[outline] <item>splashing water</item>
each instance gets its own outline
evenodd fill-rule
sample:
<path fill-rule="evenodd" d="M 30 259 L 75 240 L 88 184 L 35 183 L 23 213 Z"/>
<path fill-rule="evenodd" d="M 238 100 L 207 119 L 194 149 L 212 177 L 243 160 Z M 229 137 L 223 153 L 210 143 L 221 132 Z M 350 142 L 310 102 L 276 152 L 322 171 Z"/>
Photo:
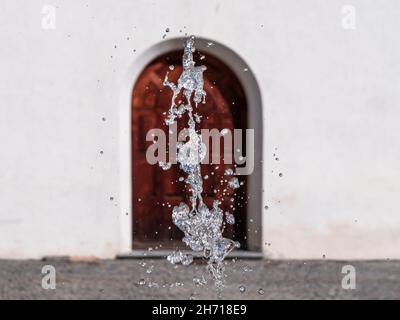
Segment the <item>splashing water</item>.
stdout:
<path fill-rule="evenodd" d="M 206 93 L 203 88 L 203 73 L 207 68 L 203 66 L 196 66 L 193 59 L 194 45 L 194 36 L 185 41 L 183 59 L 183 71 L 176 84 L 168 80 L 168 71 L 164 80 L 164 85 L 169 87 L 173 92 L 170 109 L 164 122 L 168 125 L 173 124 L 177 118 L 181 118 L 186 112 L 188 116 L 187 142 L 177 145 L 177 161 L 181 170 L 187 174 L 185 181 L 191 193 L 190 200 L 190 207 L 183 202 L 173 208 L 172 215 L 173 222 L 184 234 L 182 241 L 195 252 L 202 252 L 203 256 L 208 259 L 208 269 L 214 279 L 217 289 L 222 289 L 224 285 L 224 276 L 225 267 L 223 262 L 225 257 L 235 248 L 240 247 L 239 243 L 222 236 L 224 215 L 219 207 L 220 201 L 214 200 L 212 208 L 208 208 L 202 199 L 203 183 L 200 164 L 206 154 L 206 147 L 201 136 L 196 130 L 196 123 L 201 124 L 201 117 L 196 113 L 199 103 L 205 103 Z M 174 252 L 167 259 L 172 263 L 190 264 L 193 259 L 179 252 Z M 187 103 L 175 102 L 182 90 Z M 234 183 L 230 183 L 230 187 L 235 188 L 239 186 L 235 177 Z M 164 170 L 169 169 L 169 164 L 159 163 Z M 228 223 L 235 221 L 228 215 Z"/>

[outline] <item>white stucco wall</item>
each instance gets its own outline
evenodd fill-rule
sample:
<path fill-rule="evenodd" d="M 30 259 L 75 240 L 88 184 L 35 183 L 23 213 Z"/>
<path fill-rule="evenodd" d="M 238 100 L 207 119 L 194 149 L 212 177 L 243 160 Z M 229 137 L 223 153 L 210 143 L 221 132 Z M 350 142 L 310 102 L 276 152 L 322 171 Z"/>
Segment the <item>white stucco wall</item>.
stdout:
<path fill-rule="evenodd" d="M 400 101 L 400 43 L 398 39 L 400 2 L 396 1 L 264 1 L 93 1 L 20 1 L 3 0 L 0 5 L 0 196 L 0 258 L 39 258 L 45 255 L 90 255 L 112 257 L 129 249 L 130 212 L 124 167 L 129 152 L 120 141 L 130 135 L 121 125 L 127 110 L 121 110 L 121 99 L 129 70 L 138 69 L 144 52 L 161 40 L 166 28 L 171 28 L 166 39 L 182 35 L 179 30 L 217 41 L 233 50 L 246 61 L 258 81 L 263 101 L 264 136 L 263 204 L 270 207 L 262 213 L 264 246 L 265 255 L 275 258 L 312 258 L 353 259 L 400 258 L 400 217 L 397 198 L 400 192 L 400 145 L 399 141 Z M 341 27 L 341 7 L 348 3 L 356 8 L 356 30 L 346 30 Z M 43 4 L 56 5 L 56 30 L 43 30 L 41 26 Z M 279 162 L 273 159 L 273 152 L 280 158 Z"/>

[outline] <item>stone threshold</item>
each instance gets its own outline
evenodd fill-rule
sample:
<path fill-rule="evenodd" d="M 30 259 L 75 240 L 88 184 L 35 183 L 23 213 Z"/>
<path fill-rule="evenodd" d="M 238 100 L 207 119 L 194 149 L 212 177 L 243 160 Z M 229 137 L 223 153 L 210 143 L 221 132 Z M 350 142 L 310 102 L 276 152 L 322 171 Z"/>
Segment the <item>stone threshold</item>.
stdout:
<path fill-rule="evenodd" d="M 146 250 L 134 250 L 130 252 L 117 255 L 116 259 L 146 259 L 165 258 L 175 250 L 153 250 L 152 251 Z M 225 259 L 237 259 L 235 258 L 244 259 L 262 259 L 263 257 L 262 252 L 254 251 L 239 250 L 235 250 L 229 254 Z M 195 252 L 188 250 L 181 250 L 182 253 L 188 254 L 192 254 L 194 258 L 202 258 L 202 254 L 199 252 Z"/>

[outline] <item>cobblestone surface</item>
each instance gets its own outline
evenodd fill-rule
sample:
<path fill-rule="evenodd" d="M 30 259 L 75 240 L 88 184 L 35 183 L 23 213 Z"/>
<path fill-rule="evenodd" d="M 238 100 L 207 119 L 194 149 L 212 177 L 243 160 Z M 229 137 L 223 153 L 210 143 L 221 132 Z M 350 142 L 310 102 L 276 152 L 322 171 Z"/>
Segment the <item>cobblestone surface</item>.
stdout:
<path fill-rule="evenodd" d="M 196 286 L 192 278 L 196 277 L 209 279 L 205 266 L 200 260 L 188 267 L 181 266 L 175 267 L 163 259 L 133 260 L 105 260 L 94 262 L 42 261 L 18 261 L 0 260 L 0 299 L 190 299 L 217 299 L 218 297 L 211 280 L 205 285 Z M 227 272 L 226 287 L 222 294 L 223 299 L 400 299 L 400 261 L 341 262 L 335 261 L 279 261 L 257 260 L 231 260 L 227 262 Z M 56 278 L 57 288 L 53 290 L 44 290 L 41 286 L 42 277 L 41 270 L 46 263 L 56 267 Z M 342 276 L 342 265 L 351 264 L 356 268 L 356 290 L 344 290 L 341 286 Z"/>

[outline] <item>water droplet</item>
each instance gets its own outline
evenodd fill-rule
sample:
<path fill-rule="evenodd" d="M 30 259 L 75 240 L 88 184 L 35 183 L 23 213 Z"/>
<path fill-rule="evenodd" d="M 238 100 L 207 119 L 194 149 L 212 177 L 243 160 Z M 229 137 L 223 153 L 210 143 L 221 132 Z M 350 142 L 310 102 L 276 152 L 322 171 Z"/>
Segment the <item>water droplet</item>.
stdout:
<path fill-rule="evenodd" d="M 143 278 L 139 280 L 139 285 L 143 286 L 144 285 L 146 284 L 145 278 L 144 280 Z"/>
<path fill-rule="evenodd" d="M 279 173 L 279 177 L 283 177 L 283 173 Z"/>
<path fill-rule="evenodd" d="M 252 272 L 253 270 L 253 269 L 247 266 L 245 266 L 244 268 L 243 266 L 243 271 L 246 272 Z"/>
<path fill-rule="evenodd" d="M 268 210 L 269 208 L 266 204 L 264 207 L 265 210 Z"/>
<path fill-rule="evenodd" d="M 230 131 L 229 129 L 225 128 L 221 130 L 221 135 L 223 136 L 227 135 Z"/>
<path fill-rule="evenodd" d="M 260 288 L 258 291 L 259 296 L 260 295 L 264 295 L 265 292 L 264 289 Z"/>
<path fill-rule="evenodd" d="M 185 254 L 178 250 L 168 255 L 167 259 L 170 263 L 175 264 L 181 263 L 186 266 L 191 264 L 193 261 L 193 256 L 189 254 Z"/>
<path fill-rule="evenodd" d="M 170 29 L 169 28 L 166 28 L 165 32 L 168 32 L 166 33 L 170 32 Z"/>
<path fill-rule="evenodd" d="M 197 286 L 201 286 L 207 284 L 207 282 L 204 277 L 203 275 L 200 279 L 200 277 L 193 277 L 193 283 Z"/>
<path fill-rule="evenodd" d="M 169 70 L 174 70 L 174 65 L 170 65 L 169 68 Z"/>
<path fill-rule="evenodd" d="M 167 170 L 171 168 L 172 164 L 173 163 L 159 161 L 159 168 L 160 166 L 163 170 Z"/>
<path fill-rule="evenodd" d="M 238 178 L 234 177 L 235 178 L 230 179 L 228 183 L 228 186 L 233 189 L 236 189 L 240 187 L 239 181 Z"/>
<path fill-rule="evenodd" d="M 154 287 L 157 288 L 159 287 L 158 283 L 154 282 L 149 282 L 148 285 L 149 289 L 150 288 Z"/>
<path fill-rule="evenodd" d="M 241 293 L 245 293 L 246 289 L 244 286 L 240 286 L 239 289 L 239 290 Z"/>
<path fill-rule="evenodd" d="M 248 71 L 248 68 L 244 68 L 243 71 L 246 72 Z"/>
<path fill-rule="evenodd" d="M 152 266 L 149 266 L 151 267 L 147 269 L 146 272 L 147 274 L 151 274 L 154 268 L 153 264 Z"/>
<path fill-rule="evenodd" d="M 235 218 L 233 214 L 226 212 L 226 222 L 231 225 L 234 225 L 235 223 Z"/>

